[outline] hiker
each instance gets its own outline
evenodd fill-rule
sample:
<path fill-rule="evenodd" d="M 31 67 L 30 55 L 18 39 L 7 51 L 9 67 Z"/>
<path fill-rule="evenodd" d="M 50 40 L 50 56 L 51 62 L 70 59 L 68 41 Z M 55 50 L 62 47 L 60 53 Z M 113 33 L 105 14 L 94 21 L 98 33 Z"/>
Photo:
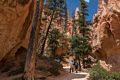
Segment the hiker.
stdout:
<path fill-rule="evenodd" d="M 74 71 L 74 60 L 70 60 L 69 65 L 70 63 L 70 73 Z"/>
<path fill-rule="evenodd" d="M 75 60 L 74 63 L 76 74 L 78 71 L 79 61 L 77 60 Z"/>

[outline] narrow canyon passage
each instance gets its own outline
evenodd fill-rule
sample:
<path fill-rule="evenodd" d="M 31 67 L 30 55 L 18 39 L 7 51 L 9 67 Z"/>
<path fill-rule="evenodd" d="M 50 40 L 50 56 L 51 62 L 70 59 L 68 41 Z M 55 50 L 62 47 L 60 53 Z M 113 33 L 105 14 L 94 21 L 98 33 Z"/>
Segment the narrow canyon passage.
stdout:
<path fill-rule="evenodd" d="M 120 22 L 120 0 L 1 0 L 0 3 L 0 80 L 120 80 Z"/>

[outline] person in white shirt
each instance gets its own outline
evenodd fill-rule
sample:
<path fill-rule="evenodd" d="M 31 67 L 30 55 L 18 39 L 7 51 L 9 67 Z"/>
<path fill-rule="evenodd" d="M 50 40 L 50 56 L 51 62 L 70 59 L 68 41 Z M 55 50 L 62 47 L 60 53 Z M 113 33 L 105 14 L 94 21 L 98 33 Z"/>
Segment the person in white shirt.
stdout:
<path fill-rule="evenodd" d="M 70 73 L 74 72 L 74 60 L 70 60 L 69 62 L 70 68 Z"/>

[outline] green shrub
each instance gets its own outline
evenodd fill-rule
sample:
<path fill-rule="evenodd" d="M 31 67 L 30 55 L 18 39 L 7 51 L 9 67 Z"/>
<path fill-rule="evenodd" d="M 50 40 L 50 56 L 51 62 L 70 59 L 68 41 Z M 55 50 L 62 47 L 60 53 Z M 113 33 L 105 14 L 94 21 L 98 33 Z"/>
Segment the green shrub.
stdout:
<path fill-rule="evenodd" d="M 105 79 L 106 75 L 107 77 L 108 75 L 107 71 L 102 68 L 101 67 L 98 63 L 97 65 L 96 65 L 91 69 L 90 74 L 90 80 L 100 80 Z"/>
<path fill-rule="evenodd" d="M 46 64 L 49 66 L 47 67 L 44 66 L 46 65 L 41 65 L 36 68 L 38 70 L 42 71 L 43 72 L 47 72 L 52 73 L 49 75 L 55 75 L 56 76 L 60 74 L 59 71 L 61 68 L 62 67 L 60 63 L 54 60 L 56 59 L 52 58 L 48 58 L 44 56 L 39 56 L 40 59 L 44 61 L 44 60 L 48 62 L 50 64 Z"/>
<path fill-rule="evenodd" d="M 61 64 L 55 64 L 57 63 L 53 64 L 52 65 L 52 66 L 47 68 L 43 66 L 38 67 L 37 70 L 39 70 L 45 72 L 50 72 L 51 74 L 56 76 L 59 75 L 59 70 L 60 66 L 59 65 Z"/>
<path fill-rule="evenodd" d="M 60 66 L 60 64 L 56 62 L 52 61 L 54 62 L 51 63 L 52 67 L 48 69 L 49 72 L 56 76 L 60 74 L 59 72 Z"/>
<path fill-rule="evenodd" d="M 114 80 L 120 80 L 120 72 L 118 73 L 113 73 L 111 74 L 111 78 Z"/>
<path fill-rule="evenodd" d="M 91 69 L 90 74 L 90 79 L 88 80 L 120 80 L 120 73 L 110 73 L 108 72 L 104 69 L 98 64 L 96 65 Z"/>

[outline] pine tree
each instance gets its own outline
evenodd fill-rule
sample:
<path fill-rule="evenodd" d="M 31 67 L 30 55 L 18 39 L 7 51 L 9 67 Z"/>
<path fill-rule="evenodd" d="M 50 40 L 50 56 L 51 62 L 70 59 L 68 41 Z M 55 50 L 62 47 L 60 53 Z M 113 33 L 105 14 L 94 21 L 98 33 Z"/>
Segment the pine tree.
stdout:
<path fill-rule="evenodd" d="M 53 58 L 57 57 L 56 56 L 56 50 L 59 46 L 59 42 L 60 34 L 59 30 L 55 28 L 51 29 L 51 31 L 49 32 L 48 39 L 48 44 L 49 50 L 52 54 Z"/>
<path fill-rule="evenodd" d="M 64 8 L 65 14 L 65 23 L 64 32 L 66 32 L 67 24 L 68 16 L 68 12 L 66 0 L 65 1 L 65 10 Z"/>
<path fill-rule="evenodd" d="M 84 35 L 88 33 L 88 27 L 87 29 L 88 25 L 87 27 L 85 16 L 86 17 L 88 14 L 87 10 L 88 12 L 87 7 L 87 5 L 85 1 L 86 0 L 80 0 L 80 7 L 79 18 L 78 22 L 79 26 L 79 30 L 80 34 L 83 34 L 81 35 L 86 36 Z"/>
<path fill-rule="evenodd" d="M 78 23 L 79 25 L 80 39 L 81 45 L 80 43 L 81 55 L 83 56 L 81 56 L 83 60 L 84 63 L 84 57 L 90 53 L 91 51 L 91 47 L 89 43 L 90 37 L 90 29 L 88 25 L 87 26 L 87 22 L 85 18 L 88 14 L 87 10 L 88 12 L 87 8 L 87 5 L 85 1 L 86 0 L 80 0 L 80 7 L 81 5 L 80 10 Z M 85 67 L 85 65 L 83 62 L 83 67 Z"/>
<path fill-rule="evenodd" d="M 48 26 L 47 31 L 45 35 L 45 37 L 44 41 L 42 45 L 41 52 L 40 54 L 42 55 L 44 52 L 44 50 L 46 42 L 49 32 L 50 28 L 51 28 L 52 22 L 55 18 L 62 16 L 63 16 L 64 12 L 64 6 L 65 2 L 64 1 L 66 0 L 46 0 L 45 8 L 46 10 L 47 16 L 51 16 L 51 19 Z"/>
<path fill-rule="evenodd" d="M 90 30 L 88 25 L 87 25 L 85 17 L 88 15 L 87 10 L 87 5 L 85 1 L 86 0 L 80 0 L 80 5 L 79 18 L 78 22 L 79 28 L 79 33 L 77 33 L 74 35 L 73 36 L 71 42 L 72 43 L 71 46 L 72 52 L 75 53 L 75 56 L 80 58 L 83 59 L 84 62 L 84 57 L 90 53 L 91 51 L 91 47 L 89 43 L 90 37 L 90 33 L 89 35 Z M 84 67 L 84 64 L 83 65 Z"/>

